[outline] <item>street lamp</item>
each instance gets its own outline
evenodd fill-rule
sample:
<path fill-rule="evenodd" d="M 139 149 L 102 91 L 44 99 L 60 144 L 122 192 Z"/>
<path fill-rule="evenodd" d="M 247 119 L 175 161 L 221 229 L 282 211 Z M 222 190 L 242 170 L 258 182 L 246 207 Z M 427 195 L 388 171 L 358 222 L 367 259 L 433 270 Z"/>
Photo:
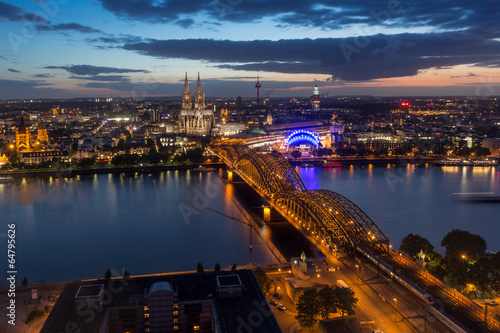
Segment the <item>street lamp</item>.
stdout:
<path fill-rule="evenodd" d="M 397 312 L 398 308 L 397 304 L 397 300 L 398 299 L 394 298 L 393 299 L 395 303 L 395 321 L 397 321 Z"/>

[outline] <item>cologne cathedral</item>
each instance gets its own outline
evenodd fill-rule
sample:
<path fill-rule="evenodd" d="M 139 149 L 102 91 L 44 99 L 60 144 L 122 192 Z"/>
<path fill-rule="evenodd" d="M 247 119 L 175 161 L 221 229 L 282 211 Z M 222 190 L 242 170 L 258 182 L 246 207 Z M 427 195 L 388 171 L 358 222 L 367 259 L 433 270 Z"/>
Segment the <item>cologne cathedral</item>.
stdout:
<path fill-rule="evenodd" d="M 198 75 L 197 87 L 194 96 L 194 104 L 192 101 L 192 97 L 189 88 L 187 74 L 186 72 L 184 90 L 182 96 L 182 100 L 179 124 L 180 132 L 189 135 L 198 136 L 209 135 L 215 123 L 214 110 L 206 109 L 205 96 L 201 88 L 200 76 Z"/>

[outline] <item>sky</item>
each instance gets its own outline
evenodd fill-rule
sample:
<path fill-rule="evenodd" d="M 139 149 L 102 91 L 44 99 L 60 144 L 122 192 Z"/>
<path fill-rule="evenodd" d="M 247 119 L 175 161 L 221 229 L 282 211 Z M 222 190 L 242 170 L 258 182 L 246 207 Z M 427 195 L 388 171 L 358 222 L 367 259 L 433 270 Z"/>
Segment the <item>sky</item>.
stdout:
<path fill-rule="evenodd" d="M 355 95 L 394 96 L 445 96 L 456 95 L 486 97 L 500 94 L 500 2 L 496 0 L 313 0 L 36 0 L 0 1 L 0 99 L 42 98 L 109 97 L 117 98 L 178 96 L 182 93 L 184 77 L 187 71 L 192 93 L 195 88 L 198 71 L 207 97 L 251 97 L 256 95 L 256 77 L 260 76 L 261 96 L 278 97 L 304 97 L 312 95 L 312 88 L 317 82 L 322 95 L 336 96 Z"/>

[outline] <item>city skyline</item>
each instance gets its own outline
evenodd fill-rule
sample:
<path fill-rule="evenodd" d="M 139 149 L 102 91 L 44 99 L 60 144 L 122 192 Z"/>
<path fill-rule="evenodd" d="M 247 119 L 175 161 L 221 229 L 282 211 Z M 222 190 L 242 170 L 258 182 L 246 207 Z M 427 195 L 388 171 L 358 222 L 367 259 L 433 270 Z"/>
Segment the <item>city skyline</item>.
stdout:
<path fill-rule="evenodd" d="M 306 97 L 312 95 L 312 89 L 317 79 L 321 94 L 390 96 L 461 95 L 484 97 L 499 94 L 500 71 L 497 56 L 500 52 L 499 31 L 495 23 L 498 17 L 493 1 L 484 1 L 478 4 L 462 1 L 444 1 L 428 4 L 412 1 L 386 1 L 376 4 L 366 1 L 339 1 L 334 4 L 326 1 L 306 2 L 295 1 L 249 2 L 239 0 L 207 2 L 153 1 L 136 2 L 132 1 L 102 0 L 74 1 L 62 0 L 40 1 L 0 1 L 0 31 L 3 41 L 0 51 L 0 99 L 28 98 L 131 97 L 181 96 L 185 71 L 187 70 L 192 90 L 197 73 L 201 75 L 207 97 L 255 97 L 255 83 L 258 74 L 262 85 L 261 95 L 275 97 L 293 96 Z"/>

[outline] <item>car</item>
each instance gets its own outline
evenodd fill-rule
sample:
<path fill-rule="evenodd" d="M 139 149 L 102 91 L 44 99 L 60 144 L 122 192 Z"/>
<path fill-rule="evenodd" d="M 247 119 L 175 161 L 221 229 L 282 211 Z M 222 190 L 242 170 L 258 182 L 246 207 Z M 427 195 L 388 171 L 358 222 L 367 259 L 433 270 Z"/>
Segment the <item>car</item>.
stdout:
<path fill-rule="evenodd" d="M 499 304 L 500 303 L 495 300 L 492 301 L 488 303 L 490 304 L 487 305 L 494 306 L 498 306 Z"/>
<path fill-rule="evenodd" d="M 277 307 L 278 309 L 282 311 L 286 310 L 286 307 L 280 303 L 279 303 Z"/>
<path fill-rule="evenodd" d="M 273 305 L 277 305 L 279 303 L 275 300 L 273 299 L 268 299 L 268 303 Z"/>

